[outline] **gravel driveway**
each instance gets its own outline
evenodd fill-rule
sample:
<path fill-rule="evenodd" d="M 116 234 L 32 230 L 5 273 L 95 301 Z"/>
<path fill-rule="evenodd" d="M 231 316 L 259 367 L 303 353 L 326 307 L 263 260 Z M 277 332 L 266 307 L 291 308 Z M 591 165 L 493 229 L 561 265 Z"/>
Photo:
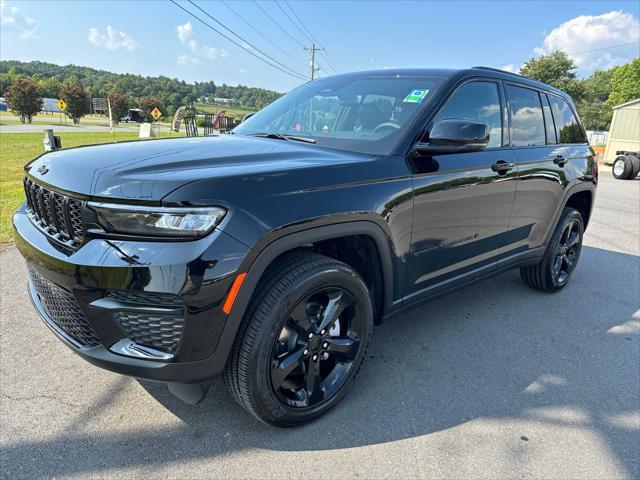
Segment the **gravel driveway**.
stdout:
<path fill-rule="evenodd" d="M 162 385 L 143 383 L 98 369 L 80 359 L 58 341 L 35 314 L 26 295 L 26 266 L 14 248 L 0 254 L 2 300 L 0 330 L 1 403 L 0 459 L 3 478 L 69 477 L 170 478 L 404 478 L 413 477 L 468 478 L 640 478 L 640 181 L 614 181 L 607 171 L 601 174 L 596 209 L 587 233 L 580 263 L 568 288 L 549 296 L 524 287 L 515 271 L 420 306 L 393 321 L 376 328 L 370 356 L 353 391 L 342 404 L 314 424 L 288 431 L 261 425 L 237 407 L 218 380 L 201 406 L 188 406 L 173 398 Z"/>

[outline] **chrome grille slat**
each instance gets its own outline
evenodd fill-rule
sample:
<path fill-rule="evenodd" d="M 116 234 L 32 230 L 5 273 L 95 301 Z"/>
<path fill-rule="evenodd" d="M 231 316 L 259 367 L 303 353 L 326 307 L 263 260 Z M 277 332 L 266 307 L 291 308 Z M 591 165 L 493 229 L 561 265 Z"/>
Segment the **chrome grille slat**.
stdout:
<path fill-rule="evenodd" d="M 84 241 L 84 227 L 82 217 L 83 201 L 43 187 L 25 176 L 24 187 L 29 211 L 34 222 L 47 234 L 75 249 L 79 248 Z"/>

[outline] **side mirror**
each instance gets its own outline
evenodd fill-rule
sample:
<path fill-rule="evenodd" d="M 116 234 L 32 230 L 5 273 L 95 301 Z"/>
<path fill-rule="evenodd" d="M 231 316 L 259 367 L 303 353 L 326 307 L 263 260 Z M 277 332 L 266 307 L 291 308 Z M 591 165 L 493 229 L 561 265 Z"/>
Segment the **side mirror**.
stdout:
<path fill-rule="evenodd" d="M 428 133 L 426 141 L 418 142 L 414 147 L 419 153 L 432 154 L 460 153 L 478 151 L 484 149 L 488 145 L 489 139 L 489 128 L 486 124 L 470 120 L 454 119 L 445 119 L 434 124 Z"/>

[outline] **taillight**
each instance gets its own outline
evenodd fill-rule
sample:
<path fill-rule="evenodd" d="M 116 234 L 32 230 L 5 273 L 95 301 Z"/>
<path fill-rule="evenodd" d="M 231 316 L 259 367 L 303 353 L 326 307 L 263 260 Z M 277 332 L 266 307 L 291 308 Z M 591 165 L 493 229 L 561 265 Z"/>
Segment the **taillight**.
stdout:
<path fill-rule="evenodd" d="M 596 160 L 594 159 L 591 166 L 591 173 L 594 184 L 597 184 L 598 182 L 598 164 Z"/>

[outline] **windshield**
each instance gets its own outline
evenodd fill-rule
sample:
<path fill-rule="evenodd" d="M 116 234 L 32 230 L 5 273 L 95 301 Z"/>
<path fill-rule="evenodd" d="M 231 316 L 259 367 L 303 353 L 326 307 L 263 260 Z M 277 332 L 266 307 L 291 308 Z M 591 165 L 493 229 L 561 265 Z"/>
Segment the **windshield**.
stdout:
<path fill-rule="evenodd" d="M 233 133 L 247 135 L 270 134 L 288 135 L 315 139 L 315 144 L 352 151 L 368 153 L 389 154 L 432 94 L 440 79 L 431 77 L 361 77 L 339 76 L 317 80 L 298 87 L 254 115 L 234 129 Z"/>

